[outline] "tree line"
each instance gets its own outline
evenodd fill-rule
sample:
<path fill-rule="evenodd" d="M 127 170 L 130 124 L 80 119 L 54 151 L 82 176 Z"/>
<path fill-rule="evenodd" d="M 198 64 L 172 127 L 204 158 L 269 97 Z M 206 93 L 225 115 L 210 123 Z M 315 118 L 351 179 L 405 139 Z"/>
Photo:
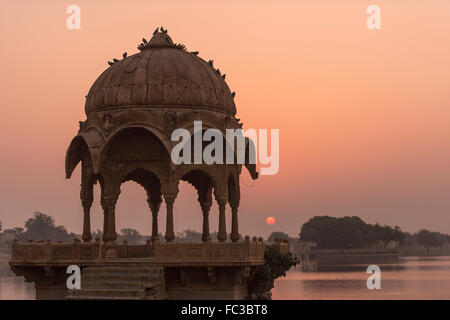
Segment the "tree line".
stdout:
<path fill-rule="evenodd" d="M 268 239 L 268 243 L 273 243 L 277 238 L 292 241 L 298 240 L 314 243 L 317 249 L 366 248 L 375 245 L 386 247 L 392 241 L 397 241 L 401 245 L 410 247 L 420 245 L 428 249 L 432 247 L 439 247 L 450 242 L 450 235 L 423 229 L 413 234 L 403 231 L 397 226 L 392 227 L 385 225 L 367 223 L 357 216 L 336 217 L 324 216 L 315 216 L 302 225 L 298 238 L 293 238 L 282 232 L 273 232 Z M 30 239 L 37 241 L 51 239 L 52 241 L 71 242 L 75 238 L 80 238 L 80 235 L 68 231 L 64 226 L 55 224 L 54 218 L 41 212 L 34 212 L 33 216 L 25 221 L 24 228 L 18 227 L 2 231 L 2 225 L 0 220 L 0 245 L 10 247 L 14 239 L 24 242 Z M 122 228 L 117 236 L 117 243 L 127 240 L 129 244 L 139 244 L 144 243 L 150 238 L 131 228 Z M 174 242 L 201 242 L 202 234 L 194 230 L 188 229 L 182 232 L 178 232 Z M 93 239 L 102 238 L 102 230 L 97 230 L 92 233 Z M 217 241 L 217 232 L 212 232 L 211 237 L 212 241 Z M 159 234 L 160 242 L 165 241 L 164 236 Z"/>
<path fill-rule="evenodd" d="M 430 231 L 423 229 L 416 233 L 412 234 L 407 232 L 403 232 L 398 226 L 391 227 L 391 226 L 376 224 L 369 224 L 363 221 L 360 217 L 354 216 L 337 217 L 323 216 L 315 216 L 302 225 L 298 239 L 305 242 L 313 242 L 318 249 L 344 249 L 367 248 L 375 245 L 385 247 L 392 241 L 396 241 L 402 246 L 410 246 L 421 245 L 428 249 L 432 247 L 440 247 L 445 244 L 450 242 L 450 235 Z M 287 234 L 280 232 L 273 232 L 268 240 L 271 242 L 276 238 L 294 241 Z"/>

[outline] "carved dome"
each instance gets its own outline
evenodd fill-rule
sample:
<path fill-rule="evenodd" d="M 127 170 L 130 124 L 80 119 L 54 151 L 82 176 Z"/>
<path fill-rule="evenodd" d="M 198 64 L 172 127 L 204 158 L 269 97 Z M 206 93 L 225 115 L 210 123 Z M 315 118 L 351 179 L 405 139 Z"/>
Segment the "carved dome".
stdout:
<path fill-rule="evenodd" d="M 236 112 L 234 97 L 219 70 L 215 69 L 211 61 L 207 62 L 197 56 L 198 52 L 188 52 L 183 45 L 173 43 L 172 39 L 167 35 L 167 31 L 162 28 L 160 33 L 157 29 L 149 42 L 144 39 L 138 48 L 140 52 L 130 56 L 114 62 L 109 62 L 110 67 L 101 74 L 92 86 L 86 98 L 85 111 L 88 116 L 94 112 L 114 108 L 122 108 L 138 106 L 153 108 L 164 107 L 171 107 L 197 109 L 204 109 L 222 112 L 234 116 Z"/>

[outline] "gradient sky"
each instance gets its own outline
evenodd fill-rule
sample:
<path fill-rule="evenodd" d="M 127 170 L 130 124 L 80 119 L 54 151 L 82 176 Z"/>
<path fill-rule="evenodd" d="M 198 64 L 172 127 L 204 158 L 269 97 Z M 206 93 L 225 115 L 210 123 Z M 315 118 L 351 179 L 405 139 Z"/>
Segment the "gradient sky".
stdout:
<path fill-rule="evenodd" d="M 240 233 L 265 237 L 272 231 L 283 230 L 294 237 L 302 224 L 314 215 L 360 215 L 366 222 L 399 225 L 403 230 L 415 232 L 421 228 L 450 233 L 450 0 L 383 0 L 233 1 L 50 1 L 0 0 L 0 120 L 0 218 L 4 228 L 19 226 L 37 210 L 54 216 L 57 224 L 63 224 L 71 231 L 82 232 L 82 211 L 79 198 L 80 168 L 76 170 L 71 180 L 64 179 L 64 161 L 66 149 L 78 129 L 78 120 L 85 120 L 84 99 L 91 85 L 113 57 L 119 58 L 123 52 L 134 53 L 143 36 L 149 38 L 157 26 L 165 26 L 174 42 L 180 42 L 206 60 L 213 59 L 222 72 L 227 74 L 227 82 L 232 91 L 236 91 L 237 117 L 242 119 L 245 128 L 280 128 L 280 172 L 274 176 L 263 176 L 255 182 L 245 173 L 241 180 Z M 147 235 L 151 230 L 151 218 L 144 191 L 134 183 L 123 184 L 116 212 L 117 229 L 130 226 Z M 201 230 L 201 213 L 193 188 L 183 182 L 174 208 L 176 232 L 188 228 Z M 366 29 L 366 8 L 372 4 L 380 5 L 382 12 L 382 28 L 378 32 Z M 81 30 L 66 29 L 66 9 L 71 3 L 81 6 Z M 96 186 L 91 228 L 101 228 L 102 218 L 99 202 L 99 190 Z M 217 230 L 217 205 L 211 210 L 211 230 Z M 264 224 L 267 216 L 274 216 L 278 222 L 270 226 Z M 163 207 L 160 216 L 160 231 L 165 229 Z"/>

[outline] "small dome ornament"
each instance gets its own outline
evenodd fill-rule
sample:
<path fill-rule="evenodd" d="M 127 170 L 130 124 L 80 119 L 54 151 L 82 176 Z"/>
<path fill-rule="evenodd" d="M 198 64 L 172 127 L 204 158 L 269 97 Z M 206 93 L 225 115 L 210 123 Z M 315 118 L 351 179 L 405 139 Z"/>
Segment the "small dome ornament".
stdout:
<path fill-rule="evenodd" d="M 180 44 L 176 44 L 172 41 L 171 37 L 167 34 L 167 30 L 162 27 L 160 27 L 155 30 L 151 39 L 148 41 L 144 38 L 142 39 L 143 43 L 139 44 L 138 49 L 141 51 L 152 48 L 175 48 L 183 51 L 187 51 L 184 45 Z"/>

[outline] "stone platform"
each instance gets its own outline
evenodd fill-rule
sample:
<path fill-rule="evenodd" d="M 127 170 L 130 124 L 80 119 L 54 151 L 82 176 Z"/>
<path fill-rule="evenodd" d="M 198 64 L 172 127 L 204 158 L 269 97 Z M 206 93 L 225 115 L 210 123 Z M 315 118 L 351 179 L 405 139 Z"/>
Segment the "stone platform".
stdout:
<path fill-rule="evenodd" d="M 26 281 L 35 283 L 37 299 L 206 299 L 243 299 L 249 294 L 248 281 L 253 269 L 264 264 L 264 243 L 260 240 L 247 238 L 245 241 L 237 243 L 161 243 L 157 242 L 131 246 L 126 244 L 117 246 L 117 259 L 105 259 L 102 254 L 103 244 L 99 242 L 83 243 L 76 241 L 72 243 L 53 243 L 49 241 L 38 243 L 24 243 L 14 242 L 10 267 L 17 275 L 25 277 Z M 65 271 L 69 265 L 78 265 L 82 271 L 81 290 L 68 291 L 66 284 L 68 275 Z"/>

